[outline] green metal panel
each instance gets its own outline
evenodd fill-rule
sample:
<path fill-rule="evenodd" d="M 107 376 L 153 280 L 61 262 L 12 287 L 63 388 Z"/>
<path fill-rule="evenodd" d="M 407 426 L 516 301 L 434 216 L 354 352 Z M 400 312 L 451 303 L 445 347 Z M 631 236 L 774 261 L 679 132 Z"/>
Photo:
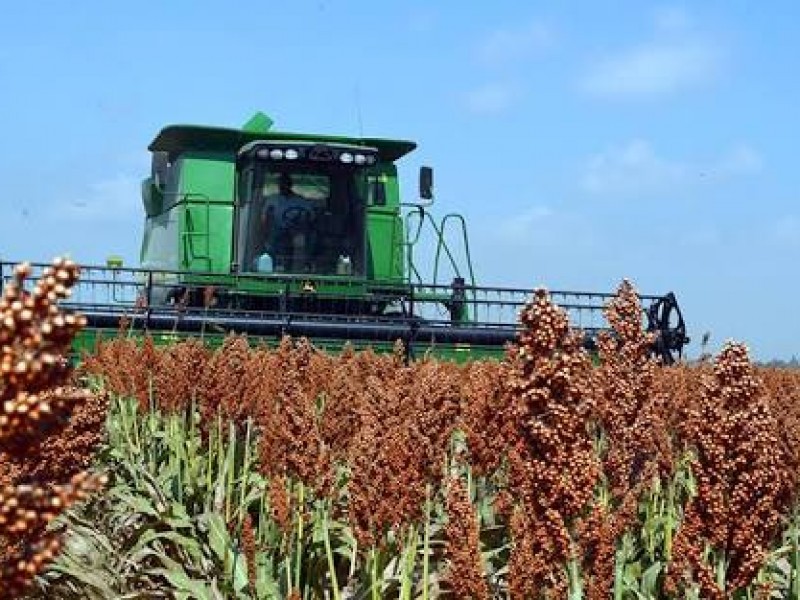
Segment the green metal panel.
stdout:
<path fill-rule="evenodd" d="M 402 258 L 402 244 L 403 240 L 402 223 L 396 210 L 374 208 L 369 210 L 368 223 L 368 235 L 369 265 L 373 268 L 368 273 L 368 278 L 376 280 L 405 280 Z"/>
<path fill-rule="evenodd" d="M 391 163 L 381 163 L 368 171 L 368 177 L 377 179 L 383 186 L 385 204 L 381 206 L 375 204 L 373 197 L 367 211 L 367 239 L 369 255 L 367 276 L 375 280 L 403 281 L 407 279 L 404 271 L 403 250 L 404 235 L 402 219 L 400 215 L 400 200 L 396 166 Z"/>
<path fill-rule="evenodd" d="M 439 344 L 426 349 L 416 348 L 415 357 L 431 356 L 438 359 L 463 363 L 476 360 L 501 360 L 505 355 L 505 349 L 499 348 L 475 347 L 467 345 Z M 74 339 L 71 348 L 73 360 L 79 361 L 82 357 L 95 353 L 100 342 L 107 342 L 120 337 L 120 331 L 109 329 L 87 329 L 79 332 Z M 155 346 L 164 346 L 191 339 L 201 341 L 212 350 L 221 347 L 227 335 L 209 330 L 202 334 L 187 334 L 178 332 L 162 331 L 149 332 Z M 321 350 L 335 354 L 343 350 L 347 344 L 356 350 L 371 349 L 378 353 L 393 353 L 396 347 L 392 342 L 366 342 L 354 340 L 313 340 L 314 345 Z M 247 336 L 250 347 L 266 346 L 274 349 L 279 345 L 280 339 L 273 337 Z M 144 340 L 144 334 L 139 330 L 123 334 L 138 341 Z"/>
<path fill-rule="evenodd" d="M 231 262 L 235 167 L 233 153 L 217 153 L 187 152 L 181 157 L 180 198 L 183 204 L 180 226 L 181 244 L 181 267 L 193 271 L 229 272 Z"/>

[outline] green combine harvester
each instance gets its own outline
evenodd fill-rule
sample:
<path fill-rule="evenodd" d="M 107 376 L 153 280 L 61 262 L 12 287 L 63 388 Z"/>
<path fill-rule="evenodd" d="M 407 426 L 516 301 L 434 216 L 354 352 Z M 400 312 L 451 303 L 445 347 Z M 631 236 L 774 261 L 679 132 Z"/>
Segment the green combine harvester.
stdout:
<path fill-rule="evenodd" d="M 139 268 L 128 268 L 113 259 L 105 266 L 83 266 L 81 280 L 68 306 L 86 315 L 89 326 L 79 344 L 91 349 L 98 336 L 114 337 L 125 319 L 129 333 L 150 333 L 158 344 L 193 335 L 215 344 L 232 331 L 271 343 L 286 335 L 308 337 L 318 345 L 336 350 L 346 343 L 388 350 L 400 339 L 411 356 L 425 352 L 461 359 L 498 355 L 516 333 L 518 312 L 533 290 L 477 286 L 472 268 L 465 219 L 455 212 L 435 221 L 428 209 L 433 200 L 433 171 L 420 167 L 418 202 L 402 201 L 396 163 L 417 147 L 412 141 L 281 132 L 272 129 L 272 119 L 259 112 L 240 129 L 171 124 L 160 131 L 150 145 L 153 170 L 141 185 L 145 220 Z M 671 364 L 688 341 L 684 322 L 674 294 L 642 297 L 646 327 L 657 334 L 652 351 Z M 587 347 L 592 348 L 598 331 L 606 328 L 601 311 L 612 294 L 571 291 L 550 291 L 552 299 L 569 312 L 572 324 L 584 330 Z M 416 259 L 427 239 L 428 261 L 424 276 Z M 0 287 L 11 276 L 13 264 L 0 262 Z"/>

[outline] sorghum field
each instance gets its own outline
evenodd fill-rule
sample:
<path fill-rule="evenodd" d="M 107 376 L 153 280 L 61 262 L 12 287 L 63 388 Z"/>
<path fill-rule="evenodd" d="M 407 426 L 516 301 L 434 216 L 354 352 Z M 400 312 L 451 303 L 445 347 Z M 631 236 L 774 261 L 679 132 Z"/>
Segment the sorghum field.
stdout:
<path fill-rule="evenodd" d="M 347 350 L 336 356 L 320 352 L 307 341 L 284 339 L 277 348 L 262 347 L 232 335 L 215 351 L 194 340 L 163 347 L 129 337 L 124 329 L 71 371 L 61 358 L 82 321 L 56 308 L 78 275 L 77 266 L 61 261 L 30 292 L 23 292 L 24 266 L 0 303 L 0 370 L 2 374 L 0 540 L 3 562 L 1 595 L 11 598 L 364 598 L 511 598 L 515 599 L 800 598 L 800 372 L 755 368 L 744 345 L 730 342 L 711 361 L 665 368 L 649 358 L 635 289 L 624 281 L 606 314 L 615 334 L 601 338 L 598 356 L 587 355 L 563 313 L 539 290 L 520 316 L 524 331 L 502 361 L 457 364 L 429 359 L 406 364 L 401 347 L 393 356 Z"/>

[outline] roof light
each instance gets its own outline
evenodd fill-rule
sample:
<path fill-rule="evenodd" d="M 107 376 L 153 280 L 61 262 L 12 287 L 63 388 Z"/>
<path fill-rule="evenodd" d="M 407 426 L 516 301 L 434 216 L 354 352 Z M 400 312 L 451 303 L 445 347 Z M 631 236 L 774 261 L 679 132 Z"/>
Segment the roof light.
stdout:
<path fill-rule="evenodd" d="M 262 159 L 266 159 L 269 158 L 269 150 L 265 148 L 260 148 L 262 149 L 257 150 L 256 154 L 258 158 Z"/>
<path fill-rule="evenodd" d="M 366 164 L 366 156 L 363 154 L 355 154 L 354 161 L 355 159 L 355 164 L 359 165 L 363 165 Z"/>
<path fill-rule="evenodd" d="M 289 160 L 295 160 L 300 157 L 299 156 L 299 152 L 295 149 L 294 148 L 290 148 L 285 151 L 285 158 Z"/>
<path fill-rule="evenodd" d="M 349 164 L 353 162 L 354 161 L 354 157 L 352 153 L 348 152 L 342 152 L 339 156 L 339 158 L 342 163 Z"/>
<path fill-rule="evenodd" d="M 367 165 L 368 164 L 373 166 L 376 162 L 376 158 L 374 154 L 370 154 L 366 156 Z"/>
<path fill-rule="evenodd" d="M 278 160 L 283 158 L 284 156 L 284 151 L 281 149 L 275 148 L 269 151 L 269 157 L 274 160 Z"/>

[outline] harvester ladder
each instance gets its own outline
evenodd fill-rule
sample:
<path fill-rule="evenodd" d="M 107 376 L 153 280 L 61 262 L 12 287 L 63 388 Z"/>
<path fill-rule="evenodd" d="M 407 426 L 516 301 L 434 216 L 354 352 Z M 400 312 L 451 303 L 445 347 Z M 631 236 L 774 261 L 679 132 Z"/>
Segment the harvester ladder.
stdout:
<path fill-rule="evenodd" d="M 211 216 L 210 206 L 211 202 L 209 197 L 204 194 L 185 194 L 182 201 L 186 203 L 184 214 L 184 227 L 182 233 L 183 248 L 185 248 L 184 257 L 184 268 L 190 268 L 190 261 L 205 261 L 207 271 L 212 271 L 212 260 L 210 248 L 210 232 Z M 195 226 L 193 217 L 191 204 L 195 202 L 194 197 L 201 201 L 205 210 L 205 229 L 195 230 Z M 196 253 L 194 240 L 197 238 L 201 246 L 202 254 Z"/>

